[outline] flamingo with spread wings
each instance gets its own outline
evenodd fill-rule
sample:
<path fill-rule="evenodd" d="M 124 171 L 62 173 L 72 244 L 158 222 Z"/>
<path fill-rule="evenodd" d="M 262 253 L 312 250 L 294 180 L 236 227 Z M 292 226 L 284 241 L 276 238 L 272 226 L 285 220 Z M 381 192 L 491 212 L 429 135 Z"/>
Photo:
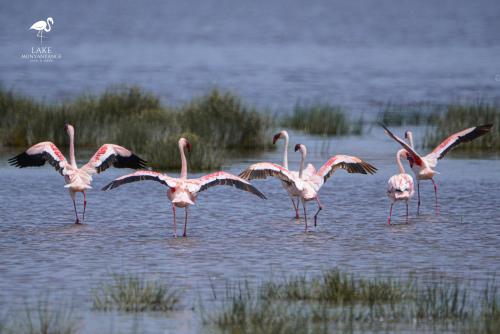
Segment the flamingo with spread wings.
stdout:
<path fill-rule="evenodd" d="M 408 160 L 417 180 L 417 192 L 418 196 L 417 213 L 419 215 L 420 201 L 420 189 L 419 184 L 420 180 L 431 180 L 434 186 L 435 198 L 435 206 L 436 214 L 439 214 L 437 187 L 434 177 L 438 172 L 432 169 L 437 166 L 438 160 L 442 159 L 445 155 L 459 144 L 469 142 L 488 133 L 492 129 L 492 124 L 489 124 L 477 126 L 466 129 L 451 135 L 442 142 L 430 153 L 425 156 L 419 155 L 414 148 L 413 143 L 413 137 L 411 132 L 407 131 L 405 135 L 409 142 L 409 144 L 391 132 L 385 125 L 381 124 L 381 125 L 389 136 L 400 144 L 408 153 Z"/>
<path fill-rule="evenodd" d="M 191 151 L 191 145 L 188 140 L 181 137 L 178 143 L 181 157 L 181 171 L 179 179 L 158 172 L 150 171 L 138 171 L 118 178 L 103 187 L 102 190 L 114 189 L 124 184 L 145 180 L 150 180 L 158 182 L 168 187 L 167 196 L 172 204 L 174 233 L 174 237 L 177 237 L 176 208 L 185 208 L 185 215 L 183 237 L 187 237 L 186 228 L 187 230 L 188 208 L 189 205 L 194 205 L 198 194 L 214 186 L 221 185 L 233 186 L 241 190 L 249 192 L 263 199 L 267 198 L 261 192 L 244 179 L 223 171 L 214 172 L 196 179 L 187 179 L 187 162 L 184 150 Z"/>
<path fill-rule="evenodd" d="M 408 223 L 409 212 L 408 211 L 408 202 L 414 194 L 414 184 L 412 176 L 406 173 L 401 160 L 401 156 L 407 157 L 408 154 L 405 149 L 402 149 L 397 152 L 396 157 L 396 161 L 399 168 L 399 174 L 394 175 L 389 179 L 388 183 L 387 194 L 391 202 L 390 211 L 388 221 L 389 226 L 391 221 L 393 206 L 397 201 L 405 201 L 406 205 L 406 223 Z"/>
<path fill-rule="evenodd" d="M 370 164 L 354 156 L 342 155 L 338 155 L 332 156 L 317 172 L 312 164 L 308 164 L 308 168 L 304 169 L 304 164 L 307 153 L 306 145 L 300 144 L 295 145 L 295 152 L 300 151 L 301 155 L 301 160 L 298 174 L 293 173 L 286 168 L 277 164 L 266 162 L 257 163 L 250 166 L 240 174 L 240 177 L 250 180 L 253 179 L 265 179 L 268 177 L 275 177 L 286 183 L 292 189 L 294 193 L 298 193 L 303 206 L 305 226 L 305 232 L 308 229 L 306 207 L 306 202 L 316 200 L 318 209 L 314 216 L 314 224 L 316 227 L 317 221 L 317 216 L 323 207 L 319 199 L 318 193 L 321 188 L 329 177 L 338 169 L 344 169 L 349 173 L 374 174 L 377 169 Z"/>
<path fill-rule="evenodd" d="M 281 181 L 284 189 L 286 190 L 290 197 L 294 208 L 295 214 L 295 218 L 300 219 L 299 210 L 300 193 L 291 185 L 285 181 Z M 285 143 L 284 147 L 283 160 L 283 167 L 288 169 L 288 158 L 289 136 L 287 130 L 282 130 L 274 136 L 273 139 L 273 144 L 275 144 L 279 139 L 283 139 Z M 309 163 L 304 172 L 307 175 L 312 175 L 315 171 L 314 167 Z M 299 172 L 297 171 L 290 171 L 293 175 L 298 176 Z M 298 200 L 295 204 L 295 197 Z"/>
<path fill-rule="evenodd" d="M 47 162 L 52 166 L 65 178 L 65 182 L 73 202 L 76 217 L 75 224 L 80 223 L 76 206 L 75 197 L 77 192 L 82 192 L 84 197 L 84 205 L 82 219 L 82 223 L 85 217 L 86 203 L 86 190 L 91 189 L 92 175 L 103 172 L 111 166 L 118 168 L 130 168 L 135 169 L 144 168 L 146 161 L 134 154 L 129 150 L 121 146 L 113 144 L 106 144 L 102 145 L 87 163 L 79 169 L 77 166 L 74 147 L 74 127 L 67 123 L 64 128 L 69 137 L 69 146 L 70 161 L 68 161 L 54 143 L 49 141 L 37 143 L 24 152 L 16 156 L 9 159 L 9 163 L 14 166 L 21 168 L 38 166 L 42 166 Z"/>

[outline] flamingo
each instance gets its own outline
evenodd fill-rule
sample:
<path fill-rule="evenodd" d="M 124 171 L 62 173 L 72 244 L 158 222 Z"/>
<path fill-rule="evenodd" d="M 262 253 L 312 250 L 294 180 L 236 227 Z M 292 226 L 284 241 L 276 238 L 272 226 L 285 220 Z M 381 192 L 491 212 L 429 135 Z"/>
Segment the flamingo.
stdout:
<path fill-rule="evenodd" d="M 51 25 L 55 24 L 54 23 L 54 21 L 52 17 L 48 17 L 46 21 L 41 20 L 34 23 L 29 29 L 30 30 L 37 30 L 37 37 L 39 37 L 42 43 L 43 35 L 43 31 L 47 32 L 51 31 Z"/>
<path fill-rule="evenodd" d="M 283 187 L 288 193 L 291 199 L 295 212 L 295 218 L 298 219 L 300 218 L 299 214 L 299 210 L 300 192 L 296 191 L 296 189 L 288 183 L 284 181 L 281 181 Z M 273 139 L 273 144 L 275 144 L 279 139 L 283 139 L 285 143 L 284 147 L 283 160 L 283 167 L 288 169 L 288 156 L 289 136 L 287 130 L 282 130 L 274 136 Z M 304 172 L 307 175 L 312 175 L 314 172 L 314 166 L 309 163 Z M 291 171 L 292 174 L 298 176 L 298 171 Z M 297 198 L 297 202 L 296 204 L 294 198 Z"/>
<path fill-rule="evenodd" d="M 390 211 L 388 221 L 389 226 L 391 221 L 393 205 L 398 201 L 406 201 L 406 223 L 408 223 L 408 202 L 410 198 L 414 196 L 414 184 L 412 176 L 406 173 L 401 160 L 401 156 L 407 157 L 408 153 L 405 149 L 402 149 L 397 152 L 396 157 L 396 161 L 399 168 L 399 174 L 394 175 L 390 178 L 388 182 L 387 195 L 391 201 Z"/>
<path fill-rule="evenodd" d="M 112 165 L 117 168 L 129 168 L 136 169 L 145 167 L 146 161 L 137 156 L 127 149 L 121 146 L 113 144 L 106 144 L 102 145 L 87 163 L 79 169 L 75 160 L 74 146 L 74 127 L 66 123 L 64 128 L 69 137 L 69 146 L 70 161 L 68 162 L 64 156 L 54 143 L 49 141 L 41 142 L 32 146 L 24 152 L 16 156 L 9 159 L 10 164 L 20 168 L 36 166 L 42 166 L 47 162 L 55 168 L 64 177 L 67 188 L 73 202 L 76 219 L 74 224 L 80 224 L 75 201 L 75 197 L 77 192 L 83 193 L 84 199 L 84 205 L 82 219 L 82 223 L 85 217 L 86 203 L 86 190 L 91 189 L 92 175 L 96 173 L 101 173 L 107 169 Z"/>
<path fill-rule="evenodd" d="M 197 197 L 198 193 L 217 185 L 224 185 L 233 186 L 237 188 L 251 193 L 263 199 L 267 199 L 264 195 L 247 181 L 229 173 L 222 171 L 218 171 L 201 177 L 196 179 L 187 179 L 187 162 L 185 154 L 185 147 L 190 153 L 191 149 L 191 145 L 188 140 L 184 138 L 180 138 L 178 144 L 181 160 L 181 171 L 179 179 L 158 172 L 145 170 L 138 171 L 118 178 L 108 184 L 102 188 L 103 191 L 116 188 L 124 184 L 144 180 L 151 180 L 156 181 L 168 187 L 167 196 L 172 204 L 173 217 L 174 237 L 177 238 L 176 208 L 185 208 L 185 215 L 183 237 L 187 236 L 188 205 L 194 205 Z"/>
<path fill-rule="evenodd" d="M 253 179 L 265 179 L 269 176 L 275 177 L 286 183 L 292 188 L 295 193 L 298 193 L 303 206 L 305 226 L 305 232 L 308 229 L 306 207 L 306 202 L 313 201 L 317 201 L 318 209 L 314 216 L 314 225 L 317 226 L 317 216 L 323 207 L 319 199 L 318 193 L 320 189 L 329 177 L 339 168 L 344 169 L 349 173 L 374 174 L 377 169 L 373 166 L 355 156 L 341 155 L 332 156 L 317 172 L 312 164 L 308 165 L 309 171 L 304 170 L 304 164 L 307 153 L 306 145 L 300 144 L 295 145 L 295 152 L 300 151 L 301 155 L 300 167 L 298 175 L 290 171 L 286 168 L 277 164 L 266 162 L 257 163 L 250 166 L 240 174 L 240 177 L 250 180 Z"/>
<path fill-rule="evenodd" d="M 417 181 L 417 193 L 418 197 L 417 214 L 419 214 L 420 202 L 420 191 L 419 186 L 420 180 L 431 180 L 434 186 L 435 198 L 435 206 L 436 214 L 439 214 L 437 187 L 434 177 L 438 172 L 432 169 L 437 166 L 438 160 L 442 159 L 447 153 L 461 143 L 469 142 L 487 133 L 491 130 L 492 124 L 487 124 L 468 128 L 451 135 L 442 142 L 430 153 L 425 156 L 420 156 L 415 150 L 413 144 L 413 137 L 410 131 L 406 131 L 406 137 L 410 143 L 407 143 L 402 139 L 392 133 L 385 125 L 381 124 L 381 125 L 389 136 L 399 143 L 408 153 L 407 158 L 416 177 Z"/>

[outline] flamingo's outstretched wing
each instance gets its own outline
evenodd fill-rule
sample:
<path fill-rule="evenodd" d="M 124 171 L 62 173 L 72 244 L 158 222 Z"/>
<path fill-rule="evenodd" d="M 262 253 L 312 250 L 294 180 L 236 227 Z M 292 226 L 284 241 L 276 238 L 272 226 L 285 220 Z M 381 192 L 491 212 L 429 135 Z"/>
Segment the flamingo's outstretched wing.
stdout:
<path fill-rule="evenodd" d="M 413 160 L 418 166 L 423 166 L 423 160 L 421 156 L 407 143 L 405 141 L 394 134 L 384 125 L 380 124 L 384 129 L 387 134 L 396 141 L 406 150 Z"/>
<path fill-rule="evenodd" d="M 127 149 L 121 146 L 113 144 L 103 144 L 96 152 L 86 165 L 81 167 L 90 173 L 99 173 L 109 168 L 111 165 L 117 168 L 123 168 L 140 169 L 146 167 L 146 161 L 142 159 Z"/>
<path fill-rule="evenodd" d="M 20 168 L 37 166 L 41 166 L 48 162 L 52 166 L 62 175 L 66 175 L 66 167 L 69 166 L 66 159 L 56 145 L 48 141 L 46 142 L 41 142 L 32 146 L 24 152 L 16 156 L 9 159 L 8 162 L 12 165 Z"/>
<path fill-rule="evenodd" d="M 295 178 L 292 172 L 282 166 L 272 163 L 266 162 L 254 163 L 238 175 L 245 180 L 260 179 L 265 179 L 268 177 L 275 177 L 289 184 L 295 184 Z"/>
<path fill-rule="evenodd" d="M 350 173 L 373 174 L 378 170 L 375 167 L 359 158 L 353 156 L 343 155 L 335 155 L 328 160 L 325 164 L 323 164 L 316 174 L 317 176 L 321 177 L 323 183 L 338 169 L 343 169 Z"/>
<path fill-rule="evenodd" d="M 233 186 L 237 188 L 251 193 L 261 198 L 266 199 L 266 197 L 256 188 L 247 181 L 239 177 L 223 171 L 219 171 L 204 176 L 194 180 L 196 183 L 190 183 L 188 186 L 189 191 L 196 193 L 206 190 L 211 187 L 219 185 L 224 185 Z"/>
<path fill-rule="evenodd" d="M 176 185 L 176 182 L 174 178 L 168 176 L 168 175 L 152 171 L 142 170 L 144 171 L 137 171 L 128 175 L 122 176 L 116 179 L 104 186 L 101 190 L 105 190 L 112 189 L 116 188 L 124 184 L 145 180 L 151 180 L 159 182 L 173 189 Z"/>
<path fill-rule="evenodd" d="M 453 134 L 447 138 L 436 147 L 432 152 L 428 154 L 425 158 L 431 161 L 436 160 L 442 159 L 448 152 L 458 145 L 462 143 L 469 142 L 489 132 L 492 128 L 492 124 L 487 124 L 469 128 Z"/>

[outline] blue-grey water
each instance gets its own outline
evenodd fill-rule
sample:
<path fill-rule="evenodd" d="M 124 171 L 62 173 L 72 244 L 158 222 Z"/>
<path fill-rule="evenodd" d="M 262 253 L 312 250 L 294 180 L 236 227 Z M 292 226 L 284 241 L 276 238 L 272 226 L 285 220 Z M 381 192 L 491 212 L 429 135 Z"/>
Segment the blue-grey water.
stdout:
<path fill-rule="evenodd" d="M 187 1 L 152 0 L 148 1 L 31 1 L 2 1 L 0 15 L 3 27 L 0 31 L 0 80 L 4 86 L 52 101 L 71 98 L 85 91 L 98 93 L 112 84 L 137 84 L 158 94 L 167 103 L 180 103 L 215 86 L 239 93 L 248 103 L 279 110 L 286 110 L 299 100 L 319 100 L 345 105 L 358 112 L 368 113 L 380 103 L 425 101 L 446 102 L 457 99 L 498 98 L 500 87 L 500 3 L 496 0 L 462 1 L 447 0 L 441 1 L 368 1 L 364 0 L 344 1 L 233 1 L 229 0 Z M 63 58 L 47 64 L 32 63 L 19 57 L 40 44 L 34 30 L 28 31 L 31 23 L 52 16 L 55 22 L 52 31 L 46 34 L 44 45 L 52 47 Z"/>
<path fill-rule="evenodd" d="M 255 183 L 268 197 L 267 202 L 230 188 L 215 188 L 201 194 L 196 205 L 190 209 L 189 238 L 172 239 L 172 213 L 163 186 L 152 182 L 132 184 L 107 193 L 98 191 L 104 184 L 126 172 L 112 169 L 95 177 L 94 189 L 88 193 L 88 208 L 85 225 L 75 227 L 72 204 L 61 177 L 49 167 L 20 170 L 6 165 L 6 157 L 17 152 L 2 152 L 0 166 L 0 322 L 4 313 L 24 309 L 27 301 L 35 301 L 48 292 L 54 300 L 72 303 L 83 333 L 175 332 L 196 333 L 205 330 L 199 319 L 199 300 L 210 301 L 213 287 L 221 290 L 227 282 L 246 278 L 254 282 L 285 273 L 315 273 L 334 266 L 363 275 L 380 274 L 394 275 L 439 273 L 481 282 L 489 279 L 500 271 L 499 161 L 494 157 L 475 158 L 451 154 L 437 165 L 441 215 L 434 216 L 432 184 L 423 183 L 423 215 L 415 217 L 415 200 L 411 204 L 410 224 L 404 225 L 404 205 L 395 206 L 395 226 L 386 225 L 389 204 L 385 194 L 387 178 L 398 171 L 394 159 L 398 146 L 376 128 L 361 137 L 327 140 L 293 134 L 291 143 L 304 142 L 310 147 L 308 160 L 318 166 L 335 152 L 360 156 L 380 169 L 375 176 L 349 175 L 339 170 L 319 193 L 324 206 L 318 226 L 305 235 L 302 224 L 292 219 L 291 203 L 278 181 L 259 181 Z M 154 92 L 166 103 L 179 104 L 216 86 L 234 91 L 251 104 L 285 113 L 298 100 L 319 100 L 343 105 L 359 113 L 372 114 L 384 102 L 405 103 L 427 101 L 443 103 L 459 99 L 498 99 L 500 91 L 500 4 L 497 0 L 463 1 L 243 1 L 58 1 L 17 1 L 0 3 L 0 84 L 39 99 L 58 102 L 70 99 L 84 92 L 98 92 L 114 84 L 135 84 Z M 91 311 L 91 289 L 115 272 L 138 274 L 171 282 L 184 290 L 182 307 L 168 315 L 99 313 Z M 30 25 L 51 15 L 56 23 L 42 44 L 63 57 L 49 63 L 34 63 L 20 57 L 41 45 Z M 227 162 L 226 170 L 237 174 L 250 163 L 263 160 L 281 162 L 281 149 Z M 81 163 L 91 153 L 76 152 Z M 297 164 L 298 156 L 290 152 L 293 166 Z M 316 209 L 310 203 L 309 214 Z"/>
<path fill-rule="evenodd" d="M 63 186 L 63 178 L 50 168 L 17 169 L 3 164 L 0 168 L 2 183 L 0 190 L 0 303 L 3 310 L 24 309 L 26 302 L 48 293 L 60 301 L 72 302 L 84 333 L 108 331 L 129 333 L 136 326 L 143 332 L 157 333 L 170 331 L 194 333 L 206 330 L 200 322 L 199 301 L 209 303 L 212 299 L 212 286 L 222 291 L 227 283 L 245 279 L 255 282 L 292 273 L 315 273 L 334 267 L 364 275 L 380 274 L 400 277 L 412 272 L 421 277 L 439 274 L 480 283 L 492 279 L 500 270 L 500 219 L 498 198 L 500 161 L 488 159 L 466 159 L 453 154 L 440 162 L 437 169 L 441 215 L 434 215 L 434 195 L 430 182 L 422 183 L 423 206 L 421 216 L 416 216 L 416 201 L 412 201 L 410 224 L 404 224 L 404 205 L 395 205 L 394 226 L 386 225 L 389 203 L 385 195 L 387 179 L 398 171 L 395 162 L 396 144 L 379 131 L 374 130 L 364 137 L 328 140 L 292 135 L 292 142 L 301 141 L 309 146 L 309 161 L 318 167 L 333 153 L 346 153 L 359 156 L 379 168 L 377 175 L 369 176 L 336 172 L 319 193 L 325 208 L 320 214 L 318 226 L 305 233 L 303 224 L 294 220 L 290 201 L 278 181 L 256 181 L 255 185 L 269 197 L 266 201 L 228 187 L 218 187 L 201 193 L 195 206 L 189 209 L 188 238 L 172 239 L 172 215 L 165 188 L 160 184 L 148 181 L 127 185 L 109 192 L 98 191 L 102 186 L 125 171 L 113 169 L 95 177 L 94 189 L 88 193 L 88 208 L 85 225 L 75 226 L 71 200 Z M 184 290 L 182 307 L 167 315 L 150 314 L 134 315 L 92 312 L 91 288 L 110 278 L 110 273 L 134 273 L 150 279 L 160 279 Z M 269 152 L 250 160 L 234 160 L 224 168 L 237 174 L 251 162 L 264 160 L 280 162 L 282 153 L 278 151 Z M 298 166 L 298 156 L 291 151 L 291 166 Z M 314 204 L 309 204 L 310 217 L 316 208 Z M 180 209 L 178 219 L 184 216 Z"/>

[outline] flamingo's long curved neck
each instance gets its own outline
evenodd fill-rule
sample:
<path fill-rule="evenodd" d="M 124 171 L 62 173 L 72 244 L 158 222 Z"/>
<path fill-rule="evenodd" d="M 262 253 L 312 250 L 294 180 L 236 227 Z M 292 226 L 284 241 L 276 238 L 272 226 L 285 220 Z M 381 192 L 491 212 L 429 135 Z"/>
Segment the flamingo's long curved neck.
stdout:
<path fill-rule="evenodd" d="M 285 130 L 283 133 L 285 140 L 284 152 L 283 161 L 283 165 L 287 170 L 288 168 L 288 154 L 289 138 L 288 134 Z"/>
<path fill-rule="evenodd" d="M 304 149 L 302 149 L 300 150 L 301 154 L 301 159 L 299 169 L 299 178 L 303 178 L 302 177 L 304 167 L 304 163 L 306 155 L 306 153 Z"/>
<path fill-rule="evenodd" d="M 413 136 L 411 131 L 407 131 L 407 135 L 409 144 L 413 149 L 414 147 Z"/>
<path fill-rule="evenodd" d="M 75 156 L 74 143 L 74 131 L 73 133 L 69 133 L 69 146 L 70 163 L 73 167 L 77 168 L 76 160 Z"/>
<path fill-rule="evenodd" d="M 183 143 L 179 143 L 179 147 L 181 158 L 181 164 L 182 162 L 181 169 L 180 178 L 182 179 L 186 179 L 187 177 L 187 162 L 184 150 L 184 145 Z"/>
<path fill-rule="evenodd" d="M 46 24 L 47 22 L 47 27 L 44 28 L 45 31 L 48 32 L 51 30 L 51 25 L 50 20 L 47 19 Z"/>
<path fill-rule="evenodd" d="M 404 149 L 402 149 L 398 151 L 396 155 L 396 159 L 399 169 L 400 174 L 404 174 L 405 172 L 405 170 L 401 161 L 401 156 L 404 154 L 406 154 L 406 150 Z"/>

